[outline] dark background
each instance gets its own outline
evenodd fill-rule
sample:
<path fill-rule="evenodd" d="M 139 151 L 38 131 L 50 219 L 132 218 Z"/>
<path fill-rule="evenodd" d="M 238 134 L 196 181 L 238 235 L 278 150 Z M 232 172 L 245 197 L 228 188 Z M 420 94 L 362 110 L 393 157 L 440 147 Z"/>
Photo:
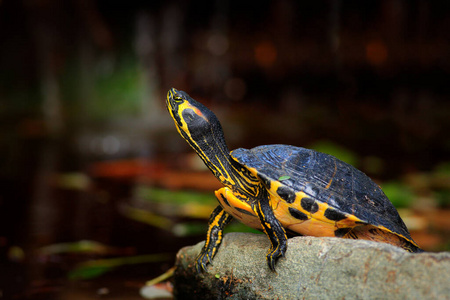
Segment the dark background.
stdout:
<path fill-rule="evenodd" d="M 164 106 L 165 96 L 170 87 L 183 90 L 212 109 L 222 122 L 230 149 L 276 143 L 307 147 L 330 153 L 353 164 L 379 182 L 396 206 L 401 208 L 415 239 L 428 250 L 449 250 L 448 209 L 450 201 L 450 4 L 446 1 L 404 0 L 382 1 L 176 1 L 2 0 L 0 4 L 0 179 L 0 252 L 5 274 L 0 276 L 1 294 L 19 297 L 57 297 L 85 290 L 87 294 L 101 286 L 137 277 L 135 284 L 116 292 L 115 297 L 125 291 L 137 297 L 139 284 L 167 269 L 171 262 L 122 270 L 106 277 L 105 282 L 80 287 L 67 279 L 67 273 L 80 258 L 76 255 L 50 255 L 40 262 L 34 251 L 48 245 L 88 239 L 119 247 L 131 247 L 138 253 L 175 252 L 179 247 L 203 240 L 203 233 L 193 237 L 177 239 L 148 226 L 124 218 L 117 209 L 125 199 L 129 199 L 136 185 L 156 186 L 171 190 L 178 188 L 199 189 L 196 184 L 185 186 L 183 179 L 160 170 L 183 172 L 197 169 L 191 162 L 191 149 L 178 135 Z M 111 168 L 101 172 L 94 171 L 100 162 L 111 162 Z M 429 225 L 429 218 L 443 221 Z M 212 193 L 213 185 L 202 189 Z"/>

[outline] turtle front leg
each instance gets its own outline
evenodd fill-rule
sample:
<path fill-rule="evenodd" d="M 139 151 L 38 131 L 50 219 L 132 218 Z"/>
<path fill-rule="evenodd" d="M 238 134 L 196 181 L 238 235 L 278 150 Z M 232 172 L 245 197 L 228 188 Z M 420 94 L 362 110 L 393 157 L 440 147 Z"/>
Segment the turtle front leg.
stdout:
<path fill-rule="evenodd" d="M 208 230 L 205 244 L 197 258 L 196 267 L 198 274 L 206 270 L 206 265 L 211 262 L 215 255 L 222 241 L 223 235 L 223 230 L 226 225 L 231 221 L 232 218 L 220 205 L 215 208 L 210 217 L 208 225 Z"/>
<path fill-rule="evenodd" d="M 276 262 L 279 258 L 284 256 L 287 248 L 287 236 L 285 230 L 280 223 L 276 218 L 270 205 L 268 195 L 265 195 L 261 200 L 257 202 L 256 211 L 260 219 L 262 227 L 271 242 L 271 247 L 268 252 L 267 259 L 269 267 L 272 271 L 275 271 L 275 266 Z"/>

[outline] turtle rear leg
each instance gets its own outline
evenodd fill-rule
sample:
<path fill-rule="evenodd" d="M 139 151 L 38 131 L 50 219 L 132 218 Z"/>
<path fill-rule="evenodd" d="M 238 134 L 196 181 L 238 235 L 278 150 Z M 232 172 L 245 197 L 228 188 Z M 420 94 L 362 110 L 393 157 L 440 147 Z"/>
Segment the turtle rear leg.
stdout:
<path fill-rule="evenodd" d="M 268 194 L 259 201 L 256 207 L 256 211 L 260 219 L 262 227 L 271 242 L 271 247 L 267 255 L 267 259 L 269 267 L 272 271 L 275 271 L 275 266 L 276 262 L 279 258 L 284 256 L 287 248 L 287 236 L 285 230 L 277 219 L 274 215 L 273 210 L 269 203 Z"/>
<path fill-rule="evenodd" d="M 220 205 L 215 208 L 210 217 L 208 225 L 208 230 L 205 244 L 202 249 L 197 259 L 196 266 L 197 272 L 201 273 L 201 272 L 206 270 L 206 265 L 211 262 L 215 255 L 222 241 L 223 235 L 223 230 L 226 225 L 231 221 L 232 218 Z"/>

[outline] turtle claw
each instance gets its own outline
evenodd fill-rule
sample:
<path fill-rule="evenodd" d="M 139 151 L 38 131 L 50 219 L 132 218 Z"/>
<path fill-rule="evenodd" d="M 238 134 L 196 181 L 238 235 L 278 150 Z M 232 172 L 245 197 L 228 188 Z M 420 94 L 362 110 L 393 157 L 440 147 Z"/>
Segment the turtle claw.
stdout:
<path fill-rule="evenodd" d="M 195 265 L 195 269 L 197 270 L 197 273 L 202 273 L 206 271 L 206 265 L 211 262 L 207 253 L 200 253 L 199 257 L 198 255 L 197 261 Z"/>
<path fill-rule="evenodd" d="M 271 270 L 275 272 L 275 265 L 278 259 L 285 256 L 286 249 L 285 245 L 284 247 L 278 247 L 273 250 L 273 248 L 270 249 L 268 255 L 267 254 L 267 259 L 268 265 Z"/>
<path fill-rule="evenodd" d="M 271 246 L 267 255 L 267 260 L 269 267 L 273 271 L 275 271 L 275 265 L 278 259 L 284 256 L 287 248 L 287 237 L 286 232 L 281 223 L 277 220 L 269 203 L 269 199 L 267 194 L 266 198 L 262 198 L 258 203 L 256 211 L 261 222 L 262 227 L 271 242 Z"/>
<path fill-rule="evenodd" d="M 205 271 L 208 264 L 212 264 L 212 260 L 217 252 L 218 249 L 222 241 L 223 233 L 223 227 L 231 221 L 232 217 L 219 205 L 215 209 L 211 215 L 209 222 L 208 232 L 206 240 L 204 245 L 201 251 L 196 260 L 196 264 L 195 266 L 198 273 L 201 273 Z"/>
<path fill-rule="evenodd" d="M 212 261 L 210 255 L 208 255 L 207 251 L 203 251 L 202 249 L 202 251 L 198 257 L 197 258 L 196 262 L 196 266 L 195 266 L 198 273 L 202 273 L 206 271 L 206 268 L 208 264 L 212 264 Z"/>

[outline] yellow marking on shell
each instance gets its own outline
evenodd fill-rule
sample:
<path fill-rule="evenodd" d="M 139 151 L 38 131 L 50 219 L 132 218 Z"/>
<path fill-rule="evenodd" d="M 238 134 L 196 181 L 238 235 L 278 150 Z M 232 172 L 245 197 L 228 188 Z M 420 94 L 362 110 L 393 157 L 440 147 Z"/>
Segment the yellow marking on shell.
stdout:
<path fill-rule="evenodd" d="M 326 189 L 328 189 L 331 185 L 336 174 L 337 170 L 337 167 L 335 159 L 334 162 L 334 170 L 333 175 L 332 175 L 330 180 L 325 188 Z"/>
<path fill-rule="evenodd" d="M 292 222 L 286 225 L 286 228 L 294 232 L 297 232 L 309 236 L 316 236 L 335 237 L 335 232 L 336 228 L 328 223 L 321 221 L 312 218 L 301 223 L 298 223 L 299 219 L 295 223 L 295 218 L 291 217 L 294 220 L 287 220 Z"/>
<path fill-rule="evenodd" d="M 314 236 L 335 236 L 335 230 L 342 228 L 352 228 L 361 225 L 356 222 L 362 222 L 362 220 L 353 215 L 347 214 L 345 219 L 338 221 L 331 220 L 325 217 L 325 211 L 332 206 L 317 200 L 318 209 L 315 213 L 311 213 L 302 208 L 301 203 L 301 199 L 305 197 L 312 198 L 303 192 L 295 192 L 295 199 L 293 203 L 288 203 L 277 194 L 278 189 L 283 183 L 275 180 L 271 182 L 269 191 L 270 199 L 270 204 L 274 212 L 275 217 L 279 220 L 282 226 L 300 234 Z M 295 209 L 308 216 L 308 220 L 300 220 L 292 216 L 289 210 L 290 207 Z M 256 177 L 258 173 L 255 168 L 248 168 L 251 173 Z"/>
<path fill-rule="evenodd" d="M 302 192 L 295 193 L 296 197 L 294 202 L 291 205 L 277 195 L 277 189 L 283 183 L 276 181 L 272 181 L 270 191 L 269 189 L 270 199 L 270 204 L 274 212 L 275 216 L 280 222 L 282 226 L 290 230 L 304 235 L 317 236 L 327 236 L 332 237 L 336 236 L 335 231 L 340 228 L 358 228 L 358 231 L 363 228 L 367 227 L 368 228 L 373 227 L 379 229 L 384 232 L 397 236 L 409 242 L 415 246 L 419 247 L 414 241 L 387 228 L 383 226 L 368 225 L 360 224 L 365 222 L 352 214 L 346 214 L 346 218 L 337 222 L 329 219 L 324 216 L 325 211 L 331 206 L 326 203 L 316 201 L 319 208 L 317 212 L 312 214 L 304 210 L 301 206 L 301 199 L 308 196 Z M 289 212 L 289 207 L 294 208 L 307 215 L 309 219 L 304 221 L 294 218 Z M 258 177 L 258 171 L 254 168 L 249 167 L 248 170 L 256 177 Z M 389 238 L 377 237 L 371 237 L 372 240 L 385 240 Z M 327 186 L 328 189 L 331 186 L 333 179 L 331 179 Z M 403 248 L 400 244 L 391 243 Z M 359 238 L 367 239 L 360 235 Z"/>
<path fill-rule="evenodd" d="M 295 199 L 293 203 L 288 203 L 277 194 L 278 187 L 283 184 L 277 181 L 273 181 L 269 190 L 270 198 L 270 204 L 276 217 L 284 227 L 301 234 L 315 236 L 335 236 L 335 230 L 342 228 L 352 228 L 361 225 L 356 222 L 363 222 L 354 215 L 346 214 L 346 218 L 338 221 L 328 219 L 325 215 L 326 210 L 332 207 L 326 203 L 316 201 L 318 208 L 317 212 L 312 213 L 304 209 L 301 205 L 301 199 L 305 197 L 312 198 L 303 192 L 299 192 L 295 193 Z M 300 220 L 291 215 L 288 208 L 294 208 L 307 216 L 309 220 Z"/>
<path fill-rule="evenodd" d="M 249 203 L 241 200 L 235 196 L 233 192 L 230 188 L 225 187 L 215 191 L 215 194 L 219 202 L 224 210 L 238 220 L 246 225 L 255 229 L 262 229 L 260 221 L 256 214 L 253 210 Z M 228 205 L 223 201 L 222 196 L 226 199 L 229 205 Z M 249 214 L 246 214 L 238 210 L 238 209 L 249 212 Z"/>
<path fill-rule="evenodd" d="M 332 208 L 329 204 L 316 201 L 318 205 L 318 210 L 313 214 L 303 209 L 301 205 L 301 199 L 308 196 L 302 192 L 297 192 L 295 200 L 291 205 L 277 195 L 276 192 L 280 182 L 272 182 L 270 192 L 270 202 L 276 217 L 285 228 L 303 235 L 318 236 L 327 236 L 332 237 L 336 236 L 335 231 L 341 228 L 348 228 L 356 230 L 348 233 L 344 238 L 351 238 L 351 233 L 362 239 L 384 242 L 407 249 L 403 245 L 402 238 L 415 246 L 419 247 L 414 241 L 383 226 L 379 225 L 362 224 L 366 222 L 351 214 L 345 214 L 347 218 L 337 221 L 328 219 L 324 214 L 327 209 Z M 294 208 L 307 215 L 309 219 L 304 221 L 297 219 L 290 214 L 289 207 Z M 374 228 L 382 232 L 375 235 L 366 233 L 370 228 Z"/>

